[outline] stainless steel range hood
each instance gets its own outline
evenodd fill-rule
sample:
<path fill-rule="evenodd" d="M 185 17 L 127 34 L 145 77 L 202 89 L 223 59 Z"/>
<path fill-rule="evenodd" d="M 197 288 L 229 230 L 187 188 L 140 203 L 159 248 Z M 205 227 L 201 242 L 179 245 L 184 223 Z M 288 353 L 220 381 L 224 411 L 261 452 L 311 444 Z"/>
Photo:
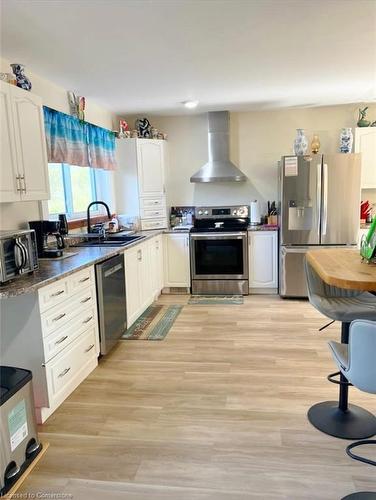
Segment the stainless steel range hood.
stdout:
<path fill-rule="evenodd" d="M 208 153 L 209 161 L 189 179 L 192 183 L 214 182 L 239 182 L 248 180 L 246 175 L 229 160 L 229 111 L 222 111 L 218 112 L 208 112 Z"/>

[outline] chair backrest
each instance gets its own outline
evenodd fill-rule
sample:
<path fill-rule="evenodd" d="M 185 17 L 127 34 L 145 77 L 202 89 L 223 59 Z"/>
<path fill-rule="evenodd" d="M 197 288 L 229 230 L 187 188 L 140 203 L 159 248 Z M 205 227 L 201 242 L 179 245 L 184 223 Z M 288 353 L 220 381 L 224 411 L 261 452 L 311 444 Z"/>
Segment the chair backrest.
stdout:
<path fill-rule="evenodd" d="M 346 372 L 346 377 L 354 386 L 363 391 L 370 393 L 376 394 L 376 321 L 362 320 L 355 320 L 350 324 L 349 341 L 349 368 Z"/>
<path fill-rule="evenodd" d="M 342 289 L 325 283 L 313 268 L 308 262 L 305 258 L 305 272 L 307 284 L 309 301 L 315 303 L 314 296 L 329 298 L 338 297 L 352 297 L 360 295 L 361 291 Z"/>

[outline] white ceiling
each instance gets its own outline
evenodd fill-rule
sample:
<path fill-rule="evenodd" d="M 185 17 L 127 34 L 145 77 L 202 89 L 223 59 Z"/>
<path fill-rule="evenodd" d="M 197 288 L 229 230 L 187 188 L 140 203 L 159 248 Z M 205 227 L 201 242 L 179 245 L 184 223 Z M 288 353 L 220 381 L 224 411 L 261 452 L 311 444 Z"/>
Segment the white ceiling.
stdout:
<path fill-rule="evenodd" d="M 191 98 L 200 101 L 196 112 L 222 109 L 245 110 L 292 106 L 311 106 L 376 100 L 376 68 L 376 0 L 86 0 L 2 0 L 2 56 L 14 62 L 22 62 L 32 71 L 68 89 L 74 90 L 120 114 L 143 112 L 154 114 L 193 113 L 182 108 L 181 102 Z"/>

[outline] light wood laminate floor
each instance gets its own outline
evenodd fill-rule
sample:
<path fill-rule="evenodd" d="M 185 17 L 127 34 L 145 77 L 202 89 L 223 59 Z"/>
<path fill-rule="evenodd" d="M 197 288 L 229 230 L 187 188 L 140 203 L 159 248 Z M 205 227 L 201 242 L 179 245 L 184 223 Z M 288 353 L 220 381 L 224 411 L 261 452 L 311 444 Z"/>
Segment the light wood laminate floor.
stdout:
<path fill-rule="evenodd" d="M 328 321 L 305 301 L 286 301 L 274 296 L 249 296 L 243 305 L 186 305 L 164 341 L 124 341 L 115 348 L 39 430 L 41 439 L 50 442 L 50 448 L 20 492 L 56 492 L 72 494 L 74 500 L 120 499 L 141 500 L 238 500 L 259 498 L 274 499 L 321 499 L 336 500 L 351 492 L 376 488 L 376 469 L 352 460 L 344 453 L 347 442 L 324 435 L 310 425 L 305 415 L 312 403 L 337 398 L 338 387 L 326 381 L 326 375 L 336 370 L 327 347 L 327 340 L 339 338 L 339 323 L 320 333 L 316 330 Z M 376 413 L 376 397 L 350 388 L 350 400 Z M 160 303 L 187 303 L 188 296 L 161 296 Z M 368 457 L 376 453 L 369 448 Z"/>

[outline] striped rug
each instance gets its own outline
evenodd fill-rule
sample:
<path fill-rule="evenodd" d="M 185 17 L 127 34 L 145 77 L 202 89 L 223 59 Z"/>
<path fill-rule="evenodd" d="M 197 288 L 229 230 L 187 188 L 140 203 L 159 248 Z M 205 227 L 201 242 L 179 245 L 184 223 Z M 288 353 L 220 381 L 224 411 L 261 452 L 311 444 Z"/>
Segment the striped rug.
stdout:
<path fill-rule="evenodd" d="M 127 340 L 163 340 L 166 336 L 171 328 L 175 320 L 181 311 L 183 306 L 181 305 L 168 305 L 170 306 L 156 304 L 152 304 L 135 322 L 123 335 L 120 339 Z"/>

